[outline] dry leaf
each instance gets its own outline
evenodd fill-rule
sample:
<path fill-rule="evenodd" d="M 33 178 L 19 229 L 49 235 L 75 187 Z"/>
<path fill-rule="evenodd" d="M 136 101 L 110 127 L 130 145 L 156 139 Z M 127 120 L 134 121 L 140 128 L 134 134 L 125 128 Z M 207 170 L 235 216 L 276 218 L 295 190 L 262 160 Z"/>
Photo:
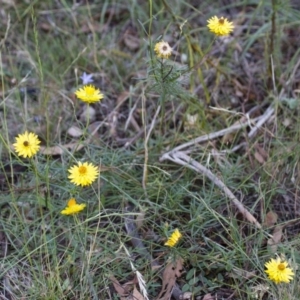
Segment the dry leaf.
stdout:
<path fill-rule="evenodd" d="M 83 131 L 79 128 L 75 126 L 70 127 L 67 131 L 67 133 L 71 136 L 76 138 L 81 136 L 83 135 Z"/>
<path fill-rule="evenodd" d="M 269 156 L 267 152 L 260 146 L 257 144 L 255 146 L 256 151 L 262 156 L 265 161 L 267 160 Z"/>
<path fill-rule="evenodd" d="M 163 273 L 163 276 L 162 289 L 158 296 L 155 300 L 169 300 L 171 297 L 172 291 L 176 281 L 181 275 L 183 267 L 183 260 L 182 258 L 178 258 L 175 262 L 170 262 L 166 267 Z"/>
<path fill-rule="evenodd" d="M 193 293 L 191 292 L 184 292 L 181 297 L 180 300 L 188 300 L 192 299 Z"/>
<path fill-rule="evenodd" d="M 90 22 L 90 21 L 87 23 L 83 23 L 79 29 L 78 32 L 81 33 L 96 33 L 94 32 L 101 33 L 106 32 L 108 30 L 108 26 L 106 24 L 102 25 L 98 23 L 100 22 Z"/>
<path fill-rule="evenodd" d="M 84 110 L 80 115 L 80 118 L 79 116 L 80 121 L 85 122 L 91 123 L 95 120 L 96 116 L 96 111 L 92 106 L 88 105 L 87 105 Z"/>
<path fill-rule="evenodd" d="M 66 150 L 66 149 L 72 152 L 74 151 L 78 151 L 84 147 L 84 144 L 82 143 L 70 143 L 68 144 L 67 144 L 59 146 L 48 147 L 42 146 L 40 148 L 40 153 L 46 155 L 62 155 Z"/>
<path fill-rule="evenodd" d="M 134 287 L 133 293 L 132 295 L 132 299 L 135 300 L 145 300 L 145 299 L 141 293 L 137 290 L 135 286 Z"/>
<path fill-rule="evenodd" d="M 289 118 L 285 118 L 282 123 L 285 127 L 289 127 L 292 123 L 292 120 Z"/>
<path fill-rule="evenodd" d="M 140 39 L 134 36 L 129 33 L 125 33 L 124 36 L 124 44 L 131 50 L 135 50 L 139 48 L 140 44 Z"/>
<path fill-rule="evenodd" d="M 254 154 L 255 159 L 261 164 L 264 164 L 265 162 L 264 158 L 263 157 L 260 153 L 256 151 Z"/>
<path fill-rule="evenodd" d="M 271 211 L 269 211 L 266 215 L 263 225 L 263 227 L 268 228 L 274 226 L 277 221 L 278 217 L 278 216 L 275 212 Z"/>
<path fill-rule="evenodd" d="M 44 31 L 48 33 L 49 32 L 53 29 L 55 28 L 49 23 L 47 22 L 42 22 L 39 24 L 39 28 Z"/>
<path fill-rule="evenodd" d="M 155 272 L 163 267 L 161 266 L 163 265 L 152 265 L 151 268 L 151 270 Z"/>
<path fill-rule="evenodd" d="M 281 242 L 283 231 L 284 226 L 282 225 L 277 225 L 274 229 L 274 231 L 272 236 L 273 237 L 269 239 L 267 243 L 269 248 L 270 248 L 271 252 L 275 253 L 277 251 L 278 245 Z"/>
<path fill-rule="evenodd" d="M 123 91 L 122 93 L 118 95 L 117 100 L 117 108 L 119 108 L 130 96 L 130 92 L 128 91 Z"/>
<path fill-rule="evenodd" d="M 140 46 L 140 40 L 138 36 L 138 32 L 135 27 L 130 24 L 128 24 L 123 34 L 122 38 L 125 45 L 131 50 L 137 50 Z"/>
<path fill-rule="evenodd" d="M 129 287 L 125 285 L 124 288 L 112 274 L 109 278 L 111 280 L 114 287 L 116 291 L 121 298 L 122 299 L 127 299 L 127 298 L 130 293 L 128 288 Z"/>
<path fill-rule="evenodd" d="M 215 300 L 215 297 L 213 296 L 209 293 L 210 294 L 206 294 L 203 298 L 202 300 Z"/>

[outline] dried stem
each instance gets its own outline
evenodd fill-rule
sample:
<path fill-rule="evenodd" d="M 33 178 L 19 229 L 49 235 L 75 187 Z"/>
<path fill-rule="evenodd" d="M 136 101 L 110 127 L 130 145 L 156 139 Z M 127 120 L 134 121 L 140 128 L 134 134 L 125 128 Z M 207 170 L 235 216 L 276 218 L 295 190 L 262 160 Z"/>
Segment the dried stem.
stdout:
<path fill-rule="evenodd" d="M 225 194 L 234 204 L 247 220 L 252 223 L 258 228 L 261 229 L 261 225 L 256 219 L 243 205 L 234 195 L 228 187 L 215 175 L 209 170 L 199 163 L 184 153 L 180 151 L 170 154 L 165 156 L 165 159 L 168 159 L 176 163 L 187 167 L 193 170 L 206 176 L 207 177 L 222 190 Z"/>

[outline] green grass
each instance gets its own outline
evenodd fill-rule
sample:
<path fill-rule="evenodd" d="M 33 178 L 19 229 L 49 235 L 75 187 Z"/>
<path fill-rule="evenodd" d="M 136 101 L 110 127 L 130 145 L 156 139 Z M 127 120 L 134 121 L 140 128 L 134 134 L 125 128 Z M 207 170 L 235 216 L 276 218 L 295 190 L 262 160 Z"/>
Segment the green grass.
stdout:
<path fill-rule="evenodd" d="M 149 299 L 156 299 L 162 287 L 162 273 L 170 259 L 184 258 L 184 271 L 176 281 L 182 292 L 191 292 L 194 298 L 210 294 L 219 299 L 254 299 L 259 291 L 258 299 L 300 299 L 297 265 L 300 261 L 299 232 L 299 72 L 296 66 L 299 60 L 299 9 L 286 1 L 201 1 L 152 1 L 139 3 L 135 1 L 29 1 L 20 1 L 12 5 L 9 0 L 4 2 L 0 20 L 0 72 L 1 76 L 0 121 L 0 299 L 121 299 L 112 283 L 112 275 L 122 285 L 128 284 L 131 293 L 136 269 L 144 276 Z M 262 225 L 262 229 L 257 228 L 246 219 L 219 187 L 202 173 L 168 160 L 160 160 L 163 154 L 200 136 L 211 134 L 241 122 L 253 108 L 249 118 L 261 117 L 272 103 L 275 111 L 252 138 L 246 136 L 254 125 L 187 147 L 188 155 L 216 175 Z M 46 155 L 40 152 L 32 159 L 19 158 L 11 148 L 16 136 L 26 130 L 36 133 L 44 146 L 64 149 L 61 154 Z M 106 97 L 99 103 L 92 105 L 95 113 L 87 123 L 82 116 L 87 106 L 73 95 L 80 85 L 82 72 L 93 73 L 95 84 Z M 68 169 L 77 161 L 88 161 L 101 166 L 99 179 L 89 187 L 79 188 L 68 181 Z M 285 255 L 295 273 L 294 280 L 288 284 L 274 285 L 264 272 L 264 263 L 278 255 Z M 234 34 L 227 39 L 216 39 L 207 29 L 205 21 L 214 15 L 224 15 L 235 23 Z M 176 50 L 170 60 L 162 66 L 153 53 L 153 45 L 162 38 Z M 88 206 L 77 216 L 66 216 L 59 214 L 71 197 Z M 126 228 L 132 218 L 146 249 L 135 247 Z M 184 236 L 176 247 L 169 249 L 163 244 L 176 227 Z M 275 253 L 267 242 L 280 225 L 284 227 Z M 264 225 L 269 211 L 278 214 L 277 223 L 268 226 Z M 85 132 L 82 137 L 69 136 L 68 131 L 73 125 Z M 150 254 L 159 267 L 153 268 L 145 250 Z M 82 145 L 79 150 L 65 146 L 68 144 Z M 237 151 L 229 151 L 244 143 Z"/>

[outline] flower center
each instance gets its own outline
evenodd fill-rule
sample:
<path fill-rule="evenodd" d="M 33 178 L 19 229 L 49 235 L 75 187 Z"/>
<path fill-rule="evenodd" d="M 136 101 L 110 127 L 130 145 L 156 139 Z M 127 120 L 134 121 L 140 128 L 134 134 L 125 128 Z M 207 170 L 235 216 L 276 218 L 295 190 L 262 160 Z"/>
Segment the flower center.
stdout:
<path fill-rule="evenodd" d="M 29 146 L 29 142 L 28 141 L 24 141 L 23 144 L 24 147 L 28 147 Z"/>
<path fill-rule="evenodd" d="M 77 205 L 76 204 L 76 200 L 73 198 L 72 198 L 68 201 L 68 205 L 69 207 Z"/>
<path fill-rule="evenodd" d="M 86 90 L 86 94 L 90 96 L 94 94 L 94 89 L 90 87 L 87 87 Z"/>
<path fill-rule="evenodd" d="M 80 175 L 85 175 L 87 172 L 87 168 L 85 166 L 81 166 L 80 165 L 79 170 Z"/>
<path fill-rule="evenodd" d="M 168 49 L 168 47 L 167 46 L 163 46 L 162 49 L 163 51 L 167 51 Z"/>
<path fill-rule="evenodd" d="M 223 25 L 225 21 L 223 17 L 222 16 L 219 20 L 219 24 L 222 25 Z"/>
<path fill-rule="evenodd" d="M 284 263 L 280 263 L 278 266 L 278 269 L 281 271 L 285 270 L 285 268 L 286 268 Z"/>

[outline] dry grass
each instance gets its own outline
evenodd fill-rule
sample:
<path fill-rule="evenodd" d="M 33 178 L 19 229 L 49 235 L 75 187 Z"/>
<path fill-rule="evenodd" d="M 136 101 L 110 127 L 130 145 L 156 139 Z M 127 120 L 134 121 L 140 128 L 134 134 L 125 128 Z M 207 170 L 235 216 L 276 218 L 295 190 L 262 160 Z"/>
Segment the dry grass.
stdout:
<path fill-rule="evenodd" d="M 120 299 L 156 299 L 164 285 L 170 291 L 163 277 L 177 282 L 171 297 L 178 300 L 181 292 L 192 292 L 192 299 L 210 299 L 254 299 L 300 299 L 298 276 L 290 284 L 276 286 L 268 280 L 264 270 L 264 263 L 277 254 L 287 257 L 296 274 L 299 261 L 299 143 L 299 14 L 298 1 L 241 1 L 221 0 L 213 2 L 185 1 L 128 1 L 16 1 L 0 1 L 0 68 L 1 80 L 0 121 L 0 256 L 0 299 Z M 67 179 L 67 170 L 77 160 L 90 161 L 100 166 L 100 177 L 90 188 L 75 188 Z M 16 136 L 25 130 L 35 132 L 42 141 L 43 149 L 32 161 L 17 157 L 10 146 Z M 93 75 L 94 83 L 105 95 L 105 99 L 89 108 L 73 95 L 80 84 L 83 71 Z M 235 30 L 229 37 L 216 39 L 207 29 L 205 21 L 214 15 L 224 15 L 234 22 Z M 163 65 L 153 56 L 153 45 L 162 38 L 175 49 L 171 59 Z M 87 210 L 76 216 L 67 217 L 60 214 L 70 196 L 87 205 Z M 184 234 L 179 244 L 171 250 L 164 246 L 166 239 L 176 227 Z M 170 271 L 170 263 L 179 262 L 179 256 L 184 259 L 184 268 L 176 271 L 179 278 Z M 165 292 L 163 300 L 171 296 Z"/>

